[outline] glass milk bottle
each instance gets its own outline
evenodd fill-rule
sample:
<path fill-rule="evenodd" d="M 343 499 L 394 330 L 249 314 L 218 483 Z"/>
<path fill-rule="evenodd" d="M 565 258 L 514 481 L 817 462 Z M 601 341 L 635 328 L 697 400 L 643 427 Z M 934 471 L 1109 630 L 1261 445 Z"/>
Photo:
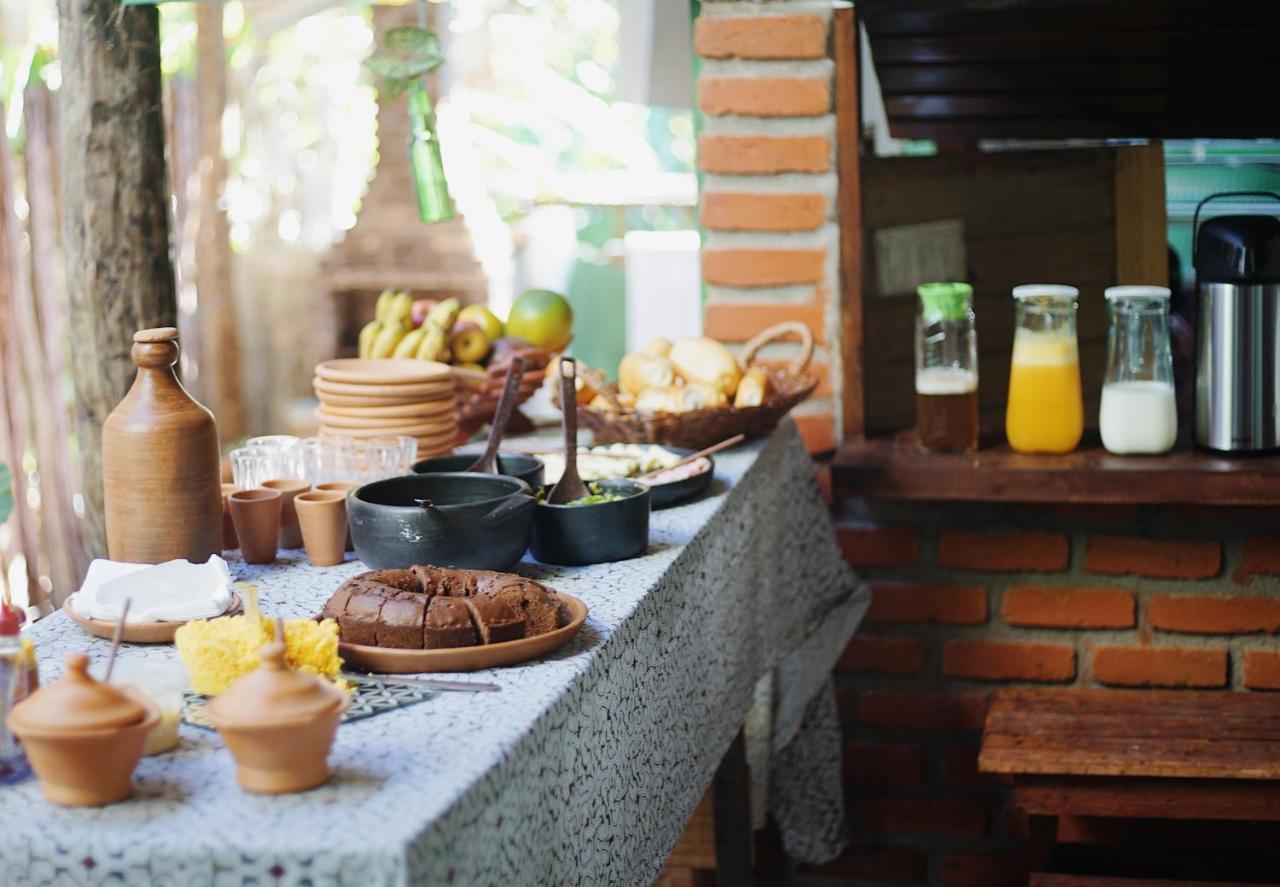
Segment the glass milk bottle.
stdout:
<path fill-rule="evenodd" d="M 1078 354 L 1076 320 L 1078 290 L 1072 286 L 1034 284 L 1015 287 L 1012 292 L 1016 303 L 1016 319 L 1006 416 L 1006 435 L 1011 449 L 1025 453 L 1066 453 L 1077 447 L 1083 432 L 1083 405 Z"/>
<path fill-rule="evenodd" d="M 1099 423 L 1103 445 L 1110 452 L 1118 454 L 1156 454 L 1168 452 L 1174 445 L 1177 435 L 1177 414 L 1169 331 L 1169 289 L 1155 286 L 1119 286 L 1106 289 L 1110 317 L 1106 370 L 1102 391 Z"/>
<path fill-rule="evenodd" d="M 918 287 L 920 306 L 916 327 L 916 356 L 917 432 L 921 444 L 928 449 L 975 451 L 978 443 L 977 349 L 974 313 L 972 307 L 972 287 L 964 283 L 930 283 Z"/>

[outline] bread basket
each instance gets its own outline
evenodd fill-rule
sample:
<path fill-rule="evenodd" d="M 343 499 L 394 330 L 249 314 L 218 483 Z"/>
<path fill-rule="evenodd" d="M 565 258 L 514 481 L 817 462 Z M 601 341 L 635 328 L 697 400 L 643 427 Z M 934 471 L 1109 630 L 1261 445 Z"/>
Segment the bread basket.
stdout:
<path fill-rule="evenodd" d="M 793 334 L 800 339 L 801 352 L 788 366 L 768 369 L 770 383 L 769 396 L 765 402 L 755 407 L 714 407 L 679 413 L 638 411 L 624 408 L 617 403 L 617 389 L 610 385 L 599 393 L 610 408 L 600 409 L 580 405 L 578 411 L 579 423 L 593 432 L 596 443 L 654 443 L 693 449 L 701 449 L 739 433 L 752 437 L 766 435 L 794 407 L 808 397 L 818 385 L 818 379 L 806 371 L 815 350 L 813 336 L 807 325 L 798 321 L 787 321 L 763 330 L 744 345 L 738 361 L 744 369 L 749 368 L 765 345 Z M 559 406 L 558 393 L 552 388 L 553 401 Z"/>

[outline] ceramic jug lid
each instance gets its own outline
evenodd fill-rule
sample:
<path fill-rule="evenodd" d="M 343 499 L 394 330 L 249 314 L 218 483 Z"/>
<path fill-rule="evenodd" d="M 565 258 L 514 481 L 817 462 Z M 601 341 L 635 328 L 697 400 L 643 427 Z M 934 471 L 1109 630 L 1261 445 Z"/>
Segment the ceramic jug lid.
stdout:
<path fill-rule="evenodd" d="M 107 683 L 94 680 L 88 673 L 89 659 L 82 651 L 66 655 L 64 673 L 58 680 L 41 688 L 14 708 L 9 718 L 16 727 L 48 731 L 73 731 L 106 729 L 134 724 L 146 717 L 146 709 L 120 689 Z"/>
<path fill-rule="evenodd" d="M 323 678 L 289 668 L 285 660 L 285 649 L 282 643 L 274 642 L 262 647 L 260 666 L 234 683 L 207 706 L 206 710 L 214 724 L 246 727 L 306 720 L 327 712 L 344 700 L 344 693 Z"/>

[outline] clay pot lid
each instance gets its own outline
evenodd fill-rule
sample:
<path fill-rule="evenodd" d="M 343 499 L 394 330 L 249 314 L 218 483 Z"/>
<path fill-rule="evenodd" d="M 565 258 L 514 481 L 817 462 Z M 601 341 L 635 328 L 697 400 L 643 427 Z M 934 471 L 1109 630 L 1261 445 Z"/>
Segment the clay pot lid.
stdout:
<path fill-rule="evenodd" d="M 250 727 L 294 721 L 305 721 L 328 712 L 345 700 L 344 694 L 325 679 L 287 667 L 284 644 L 273 642 L 263 647 L 260 653 L 261 663 L 259 667 L 238 680 L 208 704 L 206 711 L 217 726 Z"/>
<path fill-rule="evenodd" d="M 64 673 L 58 680 L 41 688 L 14 708 L 10 716 L 12 723 L 19 729 L 68 732 L 97 730 L 128 726 L 143 720 L 147 713 L 145 707 L 118 688 L 107 683 L 94 680 L 88 673 L 89 659 L 82 651 L 66 655 Z"/>

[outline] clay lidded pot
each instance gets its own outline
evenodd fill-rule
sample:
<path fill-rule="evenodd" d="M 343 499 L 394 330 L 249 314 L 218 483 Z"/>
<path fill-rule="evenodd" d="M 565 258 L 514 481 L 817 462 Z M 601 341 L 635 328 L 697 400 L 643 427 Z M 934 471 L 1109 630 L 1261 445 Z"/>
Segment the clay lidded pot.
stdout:
<path fill-rule="evenodd" d="M 315 566 L 333 566 L 343 563 L 347 535 L 346 494 L 341 491 L 310 491 L 299 495 L 293 500 L 309 562 Z"/>
<path fill-rule="evenodd" d="M 10 730 L 19 738 L 47 800 L 63 806 L 102 806 L 125 799 L 132 793 L 132 774 L 141 756 L 147 736 L 160 720 L 159 709 L 134 687 L 119 688 L 93 679 L 88 673 L 88 658 L 82 651 L 66 655 L 64 676 L 32 694 L 13 708 L 6 721 Z"/>
<path fill-rule="evenodd" d="M 222 483 L 221 487 L 222 507 L 222 547 L 223 551 L 233 550 L 239 547 L 234 525 L 229 506 L 229 497 L 231 493 L 237 492 L 239 488 L 232 483 Z"/>
<path fill-rule="evenodd" d="M 303 479 L 288 478 L 263 481 L 262 488 L 280 492 L 282 497 L 280 523 L 278 534 L 278 547 L 288 549 L 300 548 L 303 544 L 294 503 L 296 496 L 310 489 L 310 484 Z"/>
<path fill-rule="evenodd" d="M 204 709 L 226 744 L 237 764 L 237 781 L 246 791 L 265 794 L 282 794 L 303 791 L 323 784 L 330 775 L 327 759 L 340 719 L 350 702 L 347 695 L 325 679 L 287 667 L 284 645 L 275 641 L 261 648 L 261 666 L 235 682 Z"/>
<path fill-rule="evenodd" d="M 178 359 L 177 328 L 165 327 L 135 332 L 131 355 L 138 372 L 130 389 L 104 422 L 102 434 L 102 465 L 105 520 L 109 558 L 117 561 L 154 564 L 180 558 L 201 564 L 222 551 L 220 497 L 221 471 L 217 428 L 212 414 L 189 395 L 175 375 L 174 366 Z"/>
<path fill-rule="evenodd" d="M 280 491 L 263 489 L 233 491 L 227 498 L 242 556 L 248 564 L 268 564 L 274 562 L 276 556 L 282 497 Z"/>
<path fill-rule="evenodd" d="M 360 483 L 347 481 L 331 481 L 315 484 L 314 489 L 318 491 L 340 491 L 345 494 L 362 486 Z M 350 531 L 349 521 L 345 544 L 345 551 L 354 551 L 354 546 Z"/>

